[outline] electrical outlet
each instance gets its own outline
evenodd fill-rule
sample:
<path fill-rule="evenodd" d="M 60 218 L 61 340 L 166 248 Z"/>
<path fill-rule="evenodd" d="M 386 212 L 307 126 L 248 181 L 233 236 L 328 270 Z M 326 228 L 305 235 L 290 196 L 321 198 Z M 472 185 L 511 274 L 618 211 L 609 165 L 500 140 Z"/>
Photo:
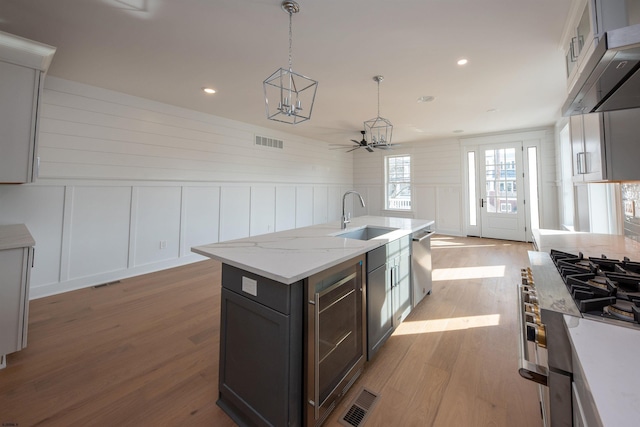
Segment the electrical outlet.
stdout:
<path fill-rule="evenodd" d="M 167 241 L 161 240 L 159 245 L 160 249 L 166 249 L 167 245 Z"/>

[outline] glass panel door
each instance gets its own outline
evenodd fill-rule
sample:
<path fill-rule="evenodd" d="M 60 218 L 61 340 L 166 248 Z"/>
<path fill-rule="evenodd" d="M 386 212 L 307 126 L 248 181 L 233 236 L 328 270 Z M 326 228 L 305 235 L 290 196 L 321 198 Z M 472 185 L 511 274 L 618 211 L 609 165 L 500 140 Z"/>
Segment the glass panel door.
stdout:
<path fill-rule="evenodd" d="M 486 145 L 481 147 L 480 153 L 480 187 L 482 192 L 481 211 L 482 236 L 486 237 L 522 241 L 526 241 L 525 228 L 525 216 L 524 209 L 522 161 L 522 143 L 511 143 L 507 144 Z"/>

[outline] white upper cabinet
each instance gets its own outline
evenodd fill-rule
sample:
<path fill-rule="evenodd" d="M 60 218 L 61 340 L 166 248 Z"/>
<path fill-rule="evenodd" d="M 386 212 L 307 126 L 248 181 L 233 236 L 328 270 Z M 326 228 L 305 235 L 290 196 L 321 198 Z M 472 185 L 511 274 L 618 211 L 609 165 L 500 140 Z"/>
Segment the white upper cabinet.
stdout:
<path fill-rule="evenodd" d="M 627 5 L 628 1 L 622 0 L 575 0 L 565 30 L 564 40 L 566 64 L 567 86 L 567 92 L 570 92 L 582 72 L 587 61 L 595 49 L 604 32 L 626 26 L 631 23 L 629 18 L 635 16 L 635 6 Z"/>
<path fill-rule="evenodd" d="M 37 175 L 37 153 L 38 119 L 44 76 L 55 52 L 55 48 L 6 33 L 0 31 L 0 183 L 26 183 L 34 181 Z"/>
<path fill-rule="evenodd" d="M 593 113 L 582 115 L 575 115 L 570 117 L 570 125 L 573 166 L 573 182 L 640 181 L 640 169 L 637 165 L 637 161 L 640 156 L 640 144 L 637 139 L 640 134 L 640 108 L 636 108 L 602 113 Z"/>

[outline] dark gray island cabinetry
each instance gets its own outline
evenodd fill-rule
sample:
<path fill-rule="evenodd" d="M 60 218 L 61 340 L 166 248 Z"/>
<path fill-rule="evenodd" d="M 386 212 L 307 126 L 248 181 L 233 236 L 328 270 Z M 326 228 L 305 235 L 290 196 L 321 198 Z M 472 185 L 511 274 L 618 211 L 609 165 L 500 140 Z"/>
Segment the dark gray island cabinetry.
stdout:
<path fill-rule="evenodd" d="M 363 370 L 365 359 L 365 256 L 361 255 L 287 285 L 223 263 L 222 273 L 219 392 L 218 404 L 241 426 L 320 426 Z"/>
<path fill-rule="evenodd" d="M 411 282 L 411 236 L 405 236 L 388 243 L 367 253 L 367 360 L 371 360 L 397 327 L 407 316 L 410 312 L 412 307 Z"/>
<path fill-rule="evenodd" d="M 303 298 L 303 280 L 287 285 L 263 277 L 225 264 L 222 271 L 222 289 L 219 380 L 219 405 L 240 425 L 273 426 L 302 426 Z"/>

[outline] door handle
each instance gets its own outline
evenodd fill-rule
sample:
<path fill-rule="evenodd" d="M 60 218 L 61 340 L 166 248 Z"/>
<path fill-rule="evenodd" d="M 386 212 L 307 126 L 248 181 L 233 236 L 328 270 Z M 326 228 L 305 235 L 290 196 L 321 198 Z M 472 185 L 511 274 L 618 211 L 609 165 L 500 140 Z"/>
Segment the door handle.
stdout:
<path fill-rule="evenodd" d="M 483 198 L 481 198 L 481 208 L 484 208 L 484 204 L 485 202 Z"/>
<path fill-rule="evenodd" d="M 570 46 L 570 58 L 571 62 L 576 62 L 579 54 L 579 45 L 577 49 L 576 46 L 577 41 L 578 43 L 578 37 L 574 37 L 571 39 Z"/>
<path fill-rule="evenodd" d="M 586 174 L 588 173 L 587 168 L 587 158 L 586 160 L 587 153 L 585 152 L 580 152 L 578 153 L 577 154 L 577 160 L 578 174 Z"/>

